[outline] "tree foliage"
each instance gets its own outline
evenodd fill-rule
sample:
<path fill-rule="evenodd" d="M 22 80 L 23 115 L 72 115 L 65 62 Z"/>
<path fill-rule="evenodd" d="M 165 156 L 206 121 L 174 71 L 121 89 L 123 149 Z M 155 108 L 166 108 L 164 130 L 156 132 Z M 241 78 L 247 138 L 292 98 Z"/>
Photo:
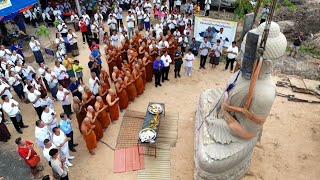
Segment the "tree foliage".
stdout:
<path fill-rule="evenodd" d="M 237 0 L 236 5 L 237 8 L 234 11 L 234 19 L 240 19 L 244 18 L 245 14 L 253 12 L 255 8 L 250 2 L 250 0 Z M 291 0 L 278 0 L 275 11 L 276 10 L 280 9 L 280 7 L 285 7 L 294 12 L 296 11 L 296 6 L 289 1 Z M 267 5 L 272 3 L 272 0 L 262 0 L 260 9 L 261 8 L 263 8 L 263 6 Z"/>

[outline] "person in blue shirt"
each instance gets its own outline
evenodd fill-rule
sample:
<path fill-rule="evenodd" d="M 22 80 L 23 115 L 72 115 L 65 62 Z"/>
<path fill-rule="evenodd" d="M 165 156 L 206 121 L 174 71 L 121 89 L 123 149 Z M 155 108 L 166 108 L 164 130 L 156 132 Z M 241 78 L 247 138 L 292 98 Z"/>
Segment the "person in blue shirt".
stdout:
<path fill-rule="evenodd" d="M 205 33 L 204 31 L 203 38 L 207 38 L 208 40 L 208 42 L 212 43 L 214 39 L 215 32 L 211 31 L 211 27 L 208 27 L 207 31 Z"/>
<path fill-rule="evenodd" d="M 22 48 L 21 44 L 16 41 L 14 41 L 10 48 L 12 53 L 14 50 L 24 58 L 24 56 L 22 52 Z"/>
<path fill-rule="evenodd" d="M 82 94 L 79 90 L 80 83 L 79 82 L 75 77 L 71 77 L 70 79 L 70 83 L 68 87 L 69 87 L 69 89 L 73 96 L 74 98 L 75 96 L 78 97 L 82 102 Z"/>
<path fill-rule="evenodd" d="M 196 56 L 198 55 L 199 44 L 198 43 L 195 39 L 196 38 L 192 38 L 192 41 L 189 46 L 193 55 Z"/>
<path fill-rule="evenodd" d="M 160 56 L 157 56 L 156 60 L 153 63 L 153 70 L 155 77 L 155 87 L 159 86 L 157 85 L 162 86 L 160 83 L 162 72 L 162 68 L 163 70 L 164 64 L 162 60 L 161 62 Z"/>
<path fill-rule="evenodd" d="M 102 66 L 101 55 L 101 54 L 99 50 L 95 45 L 92 50 L 91 54 L 97 61 L 98 67 L 100 70 Z"/>
<path fill-rule="evenodd" d="M 71 121 L 65 113 L 61 113 L 60 116 L 61 119 L 59 124 L 61 131 L 63 131 L 67 137 L 70 137 L 71 139 L 72 140 L 68 141 L 69 150 L 73 152 L 75 152 L 77 151 L 73 148 L 79 144 L 75 143 L 74 145 L 73 136 L 73 130 L 71 125 Z"/>

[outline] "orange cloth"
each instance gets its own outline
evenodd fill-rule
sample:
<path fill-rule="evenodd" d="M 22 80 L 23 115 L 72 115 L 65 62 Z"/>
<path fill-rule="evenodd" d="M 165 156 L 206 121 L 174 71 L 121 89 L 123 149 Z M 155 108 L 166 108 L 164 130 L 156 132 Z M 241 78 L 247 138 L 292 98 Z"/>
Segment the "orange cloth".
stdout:
<path fill-rule="evenodd" d="M 142 77 L 144 86 L 146 85 L 146 72 L 145 65 L 141 63 L 140 66 L 142 75 L 140 76 Z"/>
<path fill-rule="evenodd" d="M 98 114 L 99 122 L 100 122 L 103 129 L 107 128 L 109 125 L 111 121 L 109 116 L 105 108 L 103 111 L 102 111 Z M 103 101 L 101 102 L 100 103 L 99 110 L 101 110 L 105 105 Z"/>
<path fill-rule="evenodd" d="M 107 84 L 103 85 L 102 85 L 98 88 L 102 89 L 100 90 L 103 94 L 104 93 L 108 91 L 109 88 L 110 90 L 110 86 Z M 99 94 L 100 95 L 102 99 L 105 104 L 107 103 L 106 98 L 106 97 L 108 94 L 107 92 L 105 95 Z"/>
<path fill-rule="evenodd" d="M 93 108 L 94 107 L 95 101 L 95 99 L 90 100 L 86 105 L 85 103 L 84 107 L 87 108 L 90 104 Z M 93 93 L 91 91 L 87 93 L 85 92 L 83 93 L 86 93 L 87 97 L 87 101 L 92 95 L 93 97 Z"/>
<path fill-rule="evenodd" d="M 129 101 L 133 101 L 137 95 L 137 91 L 135 86 L 135 82 L 131 83 L 131 84 L 127 86 L 127 93 Z M 132 79 L 133 81 L 133 77 L 131 74 L 129 78 L 128 76 L 128 81 L 129 83 Z"/>
<path fill-rule="evenodd" d="M 102 69 L 104 70 L 101 70 L 100 77 L 101 75 L 101 80 L 102 80 L 107 84 L 109 88 L 108 89 L 110 88 L 109 76 L 106 70 Z"/>
<path fill-rule="evenodd" d="M 79 126 L 78 126 L 81 133 L 81 126 L 82 122 L 86 116 L 86 112 L 84 107 L 82 105 L 82 108 L 78 111 L 81 111 L 77 114 L 76 115 L 77 121 Z"/>
<path fill-rule="evenodd" d="M 119 98 L 119 104 L 120 110 L 126 109 L 128 106 L 128 96 L 125 88 L 124 88 L 120 91 L 122 92 L 117 92 L 117 94 Z M 122 86 L 123 86 L 123 84 L 119 85 Z"/>
<path fill-rule="evenodd" d="M 139 95 L 143 94 L 144 90 L 144 85 L 143 80 L 141 76 L 140 76 L 136 79 L 135 84 L 137 92 L 138 96 Z"/>
<path fill-rule="evenodd" d="M 153 73 L 153 61 L 151 56 L 148 56 L 147 59 L 148 64 L 145 66 L 146 72 L 146 82 L 150 82 L 152 81 Z"/>
<path fill-rule="evenodd" d="M 119 116 L 119 102 L 117 102 L 112 106 L 109 105 L 109 109 L 111 121 L 113 121 L 118 120 Z M 113 102 L 115 100 L 116 96 L 117 95 L 111 95 L 111 102 Z"/>
<path fill-rule="evenodd" d="M 87 135 L 83 133 L 82 134 L 84 139 L 86 143 L 87 149 L 90 150 L 91 150 L 97 147 L 97 142 L 95 133 L 92 129 L 91 132 Z M 87 126 L 88 129 L 91 129 L 91 123 L 88 128 Z"/>
<path fill-rule="evenodd" d="M 113 70 L 113 67 L 116 66 L 117 66 L 116 60 L 114 58 L 111 62 L 108 60 L 109 74 L 112 74 Z"/>
<path fill-rule="evenodd" d="M 95 128 L 93 130 L 95 133 L 96 137 L 96 141 L 99 141 L 103 136 L 103 129 L 99 119 L 99 117 L 97 117 L 93 124 L 95 125 Z M 94 117 L 96 112 L 93 112 L 92 115 L 93 117 L 92 118 Z"/>

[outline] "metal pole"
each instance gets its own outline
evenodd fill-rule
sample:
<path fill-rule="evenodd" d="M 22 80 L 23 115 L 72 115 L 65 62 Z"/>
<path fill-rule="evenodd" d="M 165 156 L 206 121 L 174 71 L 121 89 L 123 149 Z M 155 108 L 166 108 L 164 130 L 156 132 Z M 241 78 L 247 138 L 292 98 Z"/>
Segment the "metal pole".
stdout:
<path fill-rule="evenodd" d="M 80 7 L 79 0 L 75 0 L 76 7 L 78 12 L 78 16 L 81 17 L 82 15 L 81 8 Z"/>

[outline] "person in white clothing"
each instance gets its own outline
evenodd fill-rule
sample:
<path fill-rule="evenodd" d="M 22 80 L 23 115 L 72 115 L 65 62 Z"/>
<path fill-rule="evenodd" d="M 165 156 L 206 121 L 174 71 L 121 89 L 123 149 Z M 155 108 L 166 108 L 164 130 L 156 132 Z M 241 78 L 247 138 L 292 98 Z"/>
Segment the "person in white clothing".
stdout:
<path fill-rule="evenodd" d="M 119 8 L 119 5 L 116 5 L 116 9 L 115 7 L 114 12 L 116 14 L 117 24 L 117 28 L 121 27 L 120 26 L 120 24 L 124 23 L 122 21 L 122 14 L 123 10 L 120 6 Z"/>
<path fill-rule="evenodd" d="M 41 119 L 45 124 L 50 132 L 52 133 L 52 129 L 55 127 L 57 127 L 57 120 L 56 116 L 57 116 L 56 112 L 52 109 L 45 105 L 43 108 L 44 108 L 43 113 L 42 111 Z"/>
<path fill-rule="evenodd" d="M 57 28 L 59 33 L 61 33 L 62 37 L 67 37 L 68 33 L 68 28 L 66 24 L 64 23 L 62 23 L 58 25 Z"/>
<path fill-rule="evenodd" d="M 185 75 L 187 75 L 191 77 L 192 64 L 195 58 L 191 51 L 191 50 L 190 48 L 185 56 L 186 65 L 185 66 Z"/>
<path fill-rule="evenodd" d="M 26 128 L 29 126 L 24 125 L 21 114 L 19 107 L 18 108 L 19 103 L 13 99 L 10 98 L 6 95 L 2 95 L 1 98 L 3 101 L 2 108 L 7 114 L 10 118 L 15 128 L 18 133 L 22 134 L 21 128 Z"/>
<path fill-rule="evenodd" d="M 67 142 L 72 139 L 68 137 L 59 129 L 61 128 L 56 127 L 54 128 L 53 129 L 53 134 L 52 141 L 54 145 L 60 148 L 61 155 L 62 157 L 66 157 L 66 165 L 70 167 L 70 166 L 74 166 L 68 161 L 75 158 L 73 157 L 75 156 L 70 156 L 69 151 L 68 143 Z"/>
<path fill-rule="evenodd" d="M 66 56 L 66 52 L 62 47 L 58 46 L 58 49 L 56 53 L 56 56 L 59 62 L 60 62 L 61 64 L 64 59 L 65 54 Z"/>
<path fill-rule="evenodd" d="M 15 63 L 18 62 L 21 64 L 23 63 L 23 59 L 24 59 L 21 55 L 16 52 L 16 50 L 13 50 L 12 52 L 11 59 L 10 59 L 13 64 L 17 64 Z"/>
<path fill-rule="evenodd" d="M 145 10 L 149 13 L 151 13 L 152 7 L 151 3 L 148 1 L 150 0 L 146 0 L 143 7 L 144 7 Z"/>
<path fill-rule="evenodd" d="M 0 79 L 0 96 L 7 95 L 10 100 L 12 97 L 12 95 L 10 91 L 10 87 L 7 83 Z"/>
<path fill-rule="evenodd" d="M 205 0 L 205 16 L 209 16 L 209 12 L 211 7 L 211 0 Z"/>
<path fill-rule="evenodd" d="M 182 1 L 180 0 L 176 0 L 176 7 L 179 13 L 180 13 Z"/>
<path fill-rule="evenodd" d="M 216 35 L 216 40 L 220 40 L 221 41 L 221 45 L 224 46 L 226 41 L 228 41 L 228 40 L 224 34 L 223 33 L 224 29 L 222 28 L 221 27 L 219 31 Z"/>
<path fill-rule="evenodd" d="M 201 69 L 201 68 L 205 69 L 206 60 L 211 47 L 211 43 L 207 41 L 209 40 L 208 39 L 206 36 L 204 39 L 204 42 L 201 43 L 200 48 L 199 48 L 201 52 L 200 53 L 201 57 L 200 55 L 200 65 L 199 69 Z"/>
<path fill-rule="evenodd" d="M 120 34 L 120 38 L 119 38 L 121 45 L 123 41 L 124 40 L 126 39 L 124 38 L 128 38 L 126 34 L 127 34 L 126 31 L 122 31 Z"/>
<path fill-rule="evenodd" d="M 36 141 L 38 145 L 41 149 L 44 149 L 44 140 L 47 139 L 51 140 L 52 135 L 52 131 L 51 133 L 45 123 L 41 120 L 37 120 L 35 124 L 36 125 L 35 130 L 35 135 Z"/>
<path fill-rule="evenodd" d="M 66 113 L 71 120 L 71 114 L 72 114 L 70 98 L 69 96 L 70 92 L 61 85 L 58 86 L 57 98 L 60 102 L 63 108 L 65 115 Z"/>
<path fill-rule="evenodd" d="M 39 118 L 40 119 L 41 119 L 41 115 L 43 111 L 43 108 L 41 106 L 42 103 L 40 98 L 41 94 L 38 90 L 36 90 L 34 86 L 30 85 L 29 85 L 27 89 L 29 90 L 28 99 L 33 105 L 33 106 L 36 111 Z"/>
<path fill-rule="evenodd" d="M 50 161 L 51 156 L 49 154 L 50 150 L 54 148 L 57 148 L 56 145 L 54 145 L 50 139 L 45 139 L 43 142 L 44 146 L 43 151 L 43 155 L 48 162 Z"/>
<path fill-rule="evenodd" d="M 113 30 L 112 35 L 110 38 L 112 47 L 113 46 L 116 47 L 118 47 L 118 40 L 119 38 L 115 30 L 114 32 Z"/>
<path fill-rule="evenodd" d="M 233 66 L 235 59 L 238 54 L 239 51 L 235 41 L 233 41 L 231 46 L 229 48 L 228 46 L 227 52 L 227 56 L 225 70 L 227 70 L 230 63 L 230 72 L 233 73 Z"/>
<path fill-rule="evenodd" d="M 220 40 L 218 38 L 217 43 L 213 44 L 212 49 L 211 47 L 212 51 L 210 54 L 210 63 L 212 64 L 212 68 L 214 68 L 219 64 L 222 53 L 223 46 L 222 45 Z"/>
<path fill-rule="evenodd" d="M 22 78 L 17 74 L 13 71 L 10 71 L 10 76 L 9 74 L 8 82 L 13 88 L 16 93 L 21 100 L 24 101 L 25 99 L 25 97 L 23 91 Z"/>
<path fill-rule="evenodd" d="M 95 21 L 99 23 L 99 24 L 103 23 L 103 16 L 100 12 L 98 9 L 94 15 L 94 17 Z"/>
<path fill-rule="evenodd" d="M 115 18 L 113 17 L 115 16 L 109 15 L 109 19 L 107 21 L 108 27 L 109 25 L 110 33 L 110 37 L 112 34 L 112 32 L 116 31 L 117 22 Z"/>
<path fill-rule="evenodd" d="M 89 84 L 91 92 L 95 95 L 97 95 L 99 92 L 100 81 L 99 81 L 98 77 L 97 77 L 95 72 L 92 72 L 91 74 L 91 78 L 89 80 Z"/>
<path fill-rule="evenodd" d="M 162 40 L 158 43 L 158 48 L 161 52 L 162 49 L 169 48 L 169 44 L 163 36 Z"/>
<path fill-rule="evenodd" d="M 128 11 L 128 16 L 126 18 L 128 33 L 129 38 L 134 35 L 134 29 L 135 25 L 134 24 L 135 20 L 135 16 L 133 15 L 131 11 Z"/>
<path fill-rule="evenodd" d="M 172 61 L 171 57 L 169 56 L 167 51 L 164 51 L 164 53 L 161 57 L 161 61 L 163 62 L 164 66 L 162 69 L 162 81 L 163 83 L 165 79 L 166 80 L 169 81 L 168 76 L 170 68 L 170 64 Z"/>
<path fill-rule="evenodd" d="M 36 61 L 39 65 L 41 62 L 45 62 L 44 61 L 43 55 L 42 55 L 39 41 L 35 40 L 34 36 L 32 36 L 30 41 L 29 45 L 34 55 Z"/>

